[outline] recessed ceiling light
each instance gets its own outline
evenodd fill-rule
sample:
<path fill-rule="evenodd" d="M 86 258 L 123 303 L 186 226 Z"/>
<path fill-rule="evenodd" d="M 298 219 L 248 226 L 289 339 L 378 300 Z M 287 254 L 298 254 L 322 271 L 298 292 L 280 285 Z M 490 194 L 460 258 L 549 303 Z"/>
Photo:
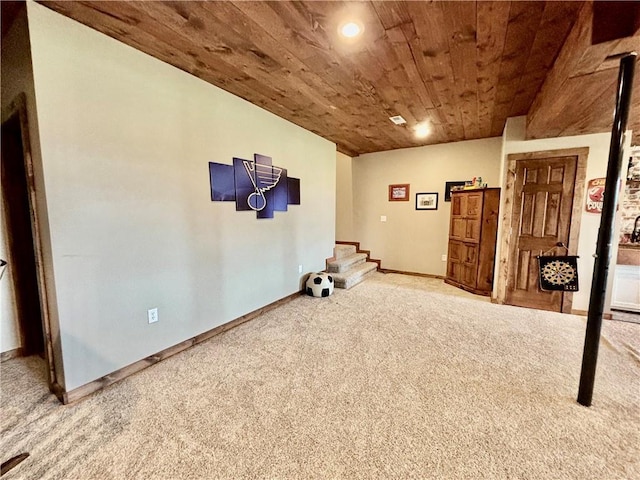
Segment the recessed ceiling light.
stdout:
<path fill-rule="evenodd" d="M 415 127 L 415 136 L 418 138 L 423 138 L 427 137 L 430 133 L 430 128 L 428 124 L 424 123 L 420 124 Z"/>
<path fill-rule="evenodd" d="M 342 24 L 339 30 L 341 34 L 345 37 L 349 38 L 353 38 L 361 34 L 364 30 L 364 26 L 359 22 L 353 21 L 349 21 L 349 22 Z"/>
<path fill-rule="evenodd" d="M 405 119 L 402 116 L 398 115 L 396 116 L 389 117 L 389 118 L 394 124 L 398 125 L 402 125 L 407 123 Z"/>

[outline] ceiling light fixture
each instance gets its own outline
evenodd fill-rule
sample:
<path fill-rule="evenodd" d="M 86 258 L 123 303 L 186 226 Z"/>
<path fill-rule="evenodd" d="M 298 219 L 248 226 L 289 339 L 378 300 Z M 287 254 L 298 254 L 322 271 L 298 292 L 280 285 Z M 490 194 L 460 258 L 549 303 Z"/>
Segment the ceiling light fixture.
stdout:
<path fill-rule="evenodd" d="M 415 127 L 415 136 L 418 138 L 423 138 L 427 137 L 430 133 L 430 128 L 428 124 L 424 123 L 420 124 Z"/>
<path fill-rule="evenodd" d="M 354 21 L 350 21 L 341 25 L 339 30 L 342 35 L 347 38 L 353 38 L 361 34 L 364 30 L 364 26 L 359 22 Z"/>

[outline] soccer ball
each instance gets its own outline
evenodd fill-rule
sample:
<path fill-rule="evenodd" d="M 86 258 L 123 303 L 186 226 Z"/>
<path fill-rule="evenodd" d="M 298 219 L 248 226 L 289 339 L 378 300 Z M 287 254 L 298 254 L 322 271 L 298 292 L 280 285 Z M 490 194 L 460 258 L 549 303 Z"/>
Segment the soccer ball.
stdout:
<path fill-rule="evenodd" d="M 306 283 L 306 293 L 311 296 L 318 297 L 327 297 L 333 293 L 334 285 L 333 277 L 327 273 L 311 273 Z"/>

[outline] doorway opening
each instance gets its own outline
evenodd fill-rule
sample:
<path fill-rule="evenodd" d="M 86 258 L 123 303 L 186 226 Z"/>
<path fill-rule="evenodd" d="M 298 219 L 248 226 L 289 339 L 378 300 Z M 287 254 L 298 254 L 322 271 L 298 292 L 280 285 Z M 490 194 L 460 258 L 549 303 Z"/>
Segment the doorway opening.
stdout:
<path fill-rule="evenodd" d="M 38 355 L 45 359 L 48 388 L 55 394 L 60 387 L 57 382 L 53 352 L 53 346 L 47 308 L 45 281 L 40 234 L 37 217 L 35 186 L 26 103 L 26 97 L 23 92 L 3 111 L 1 127 L 1 166 L 2 204 L 8 257 L 6 269 L 10 269 L 10 275 L 4 275 L 3 282 L 11 277 L 17 324 L 21 343 L 18 355 L 25 356 Z"/>
<path fill-rule="evenodd" d="M 24 155 L 24 144 L 22 136 L 19 114 L 15 113 L 1 125 L 2 179 L 2 191 L 7 229 L 9 260 L 8 268 L 11 270 L 14 287 L 14 295 L 21 340 L 21 352 L 24 357 L 35 354 L 44 355 L 44 338 L 34 243 L 31 221 L 31 214 Z"/>
<path fill-rule="evenodd" d="M 612 258 L 610 269 L 613 273 L 613 283 L 611 305 L 613 319 L 636 323 L 640 323 L 640 147 L 631 147 L 627 168 L 623 169 L 622 182 L 622 187 L 617 215 L 617 230 L 614 239 L 618 243 L 617 256 Z"/>

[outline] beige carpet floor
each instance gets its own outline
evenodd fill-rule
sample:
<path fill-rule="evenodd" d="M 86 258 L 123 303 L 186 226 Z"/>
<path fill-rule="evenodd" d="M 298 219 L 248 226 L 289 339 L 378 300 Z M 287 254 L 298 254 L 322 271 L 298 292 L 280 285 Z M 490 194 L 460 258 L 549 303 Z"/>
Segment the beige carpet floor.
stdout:
<path fill-rule="evenodd" d="M 362 284 L 322 300 L 305 296 L 124 380 L 73 405 L 61 406 L 43 385 L 44 367 L 38 359 L 16 359 L 1 364 L 2 409 L 0 450 L 3 461 L 25 450 L 31 456 L 2 479 L 225 479 L 248 478 L 306 479 L 310 478 L 547 479 L 640 479 L 640 324 L 610 321 L 604 324 L 593 406 L 587 409 L 575 403 L 585 326 L 584 318 L 493 304 L 433 280 L 378 272 Z"/>

